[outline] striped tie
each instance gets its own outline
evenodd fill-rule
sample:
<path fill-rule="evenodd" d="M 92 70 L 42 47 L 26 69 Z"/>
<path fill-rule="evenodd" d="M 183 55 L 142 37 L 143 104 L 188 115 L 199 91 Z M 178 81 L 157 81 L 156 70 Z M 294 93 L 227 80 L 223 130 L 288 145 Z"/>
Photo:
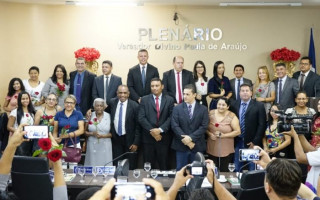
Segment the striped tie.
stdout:
<path fill-rule="evenodd" d="M 242 104 L 242 112 L 240 116 L 240 120 L 241 136 L 239 137 L 243 137 L 245 132 L 245 116 L 247 105 L 246 103 L 242 103 L 241 106 Z"/>

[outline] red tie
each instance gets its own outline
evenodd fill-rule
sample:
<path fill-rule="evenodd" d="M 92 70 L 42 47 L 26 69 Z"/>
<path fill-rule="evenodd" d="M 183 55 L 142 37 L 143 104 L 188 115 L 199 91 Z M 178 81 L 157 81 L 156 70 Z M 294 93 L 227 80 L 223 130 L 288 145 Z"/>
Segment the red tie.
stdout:
<path fill-rule="evenodd" d="M 178 103 L 181 103 L 182 101 L 182 97 L 180 83 L 180 72 L 177 72 L 177 81 L 178 87 L 179 101 Z"/>
<path fill-rule="evenodd" d="M 159 122 L 160 114 L 159 102 L 159 98 L 157 96 L 156 99 L 156 104 L 157 118 L 157 124 Z"/>

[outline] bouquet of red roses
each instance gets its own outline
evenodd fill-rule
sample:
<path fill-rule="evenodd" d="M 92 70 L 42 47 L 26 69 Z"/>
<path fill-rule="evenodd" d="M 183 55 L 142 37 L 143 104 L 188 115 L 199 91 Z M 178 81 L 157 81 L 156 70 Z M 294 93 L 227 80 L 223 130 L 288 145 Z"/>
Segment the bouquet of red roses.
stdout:
<path fill-rule="evenodd" d="M 298 60 L 299 56 L 300 58 L 300 53 L 296 51 L 287 49 L 288 48 L 284 47 L 283 48 L 272 51 L 270 55 L 271 59 L 275 61 L 279 61 L 290 62 Z"/>
<path fill-rule="evenodd" d="M 39 155 L 46 155 L 48 159 L 54 162 L 55 162 L 61 158 L 62 156 L 66 156 L 65 152 L 63 150 L 62 152 L 63 144 L 61 144 L 58 146 L 52 146 L 51 140 L 48 138 L 41 138 L 40 140 L 39 138 L 38 144 L 40 148 L 33 153 L 33 157 L 35 157 Z"/>
<path fill-rule="evenodd" d="M 78 49 L 78 50 L 74 52 L 75 56 L 75 58 L 83 57 L 86 61 L 91 62 L 99 58 L 100 56 L 100 52 L 94 48 L 82 47 L 84 48 Z"/>
<path fill-rule="evenodd" d="M 65 90 L 65 84 L 63 83 L 64 84 L 57 83 L 57 89 L 56 90 L 57 94 L 59 97 L 63 95 L 63 93 Z"/>

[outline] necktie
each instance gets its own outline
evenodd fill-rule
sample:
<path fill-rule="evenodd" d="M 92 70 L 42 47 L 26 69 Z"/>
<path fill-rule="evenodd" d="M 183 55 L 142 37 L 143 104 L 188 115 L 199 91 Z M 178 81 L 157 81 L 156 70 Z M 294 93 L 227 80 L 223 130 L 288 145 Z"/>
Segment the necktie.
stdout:
<path fill-rule="evenodd" d="M 240 117 L 240 122 L 241 136 L 239 137 L 243 137 L 245 132 L 245 115 L 247 107 L 247 104 L 245 103 L 240 104 L 242 105 L 242 112 L 240 116 L 241 118 Z"/>
<path fill-rule="evenodd" d="M 109 76 L 106 76 L 105 90 L 105 100 L 107 100 L 108 86 L 108 82 Z"/>
<path fill-rule="evenodd" d="M 76 88 L 76 96 L 77 104 L 80 104 L 81 100 L 81 76 L 78 72 L 78 76 Z"/>
<path fill-rule="evenodd" d="M 118 135 L 121 136 L 122 134 L 122 121 L 123 107 L 123 103 L 120 103 L 119 117 L 118 124 Z"/>
<path fill-rule="evenodd" d="M 188 112 L 190 120 L 192 117 L 192 105 L 189 105 L 188 108 Z"/>
<path fill-rule="evenodd" d="M 157 124 L 159 122 L 160 114 L 160 108 L 159 103 L 159 99 L 160 98 L 156 97 L 156 104 L 157 118 Z"/>
<path fill-rule="evenodd" d="M 303 85 L 305 74 L 302 73 L 300 76 L 301 76 L 300 83 L 300 90 L 303 90 Z"/>
<path fill-rule="evenodd" d="M 142 69 L 142 80 L 143 90 L 145 87 L 145 79 L 146 81 L 145 72 L 145 66 L 143 66 Z"/>
<path fill-rule="evenodd" d="M 279 79 L 279 90 L 278 88 L 279 93 L 278 98 L 278 102 L 276 103 L 279 103 L 281 98 L 282 88 L 282 79 Z"/>
<path fill-rule="evenodd" d="M 180 72 L 177 72 L 177 78 L 178 90 L 179 102 L 177 103 L 181 103 L 182 101 L 182 97 L 180 83 Z"/>
<path fill-rule="evenodd" d="M 236 100 L 239 100 L 240 98 L 240 79 L 238 79 L 237 91 L 237 95 Z"/>

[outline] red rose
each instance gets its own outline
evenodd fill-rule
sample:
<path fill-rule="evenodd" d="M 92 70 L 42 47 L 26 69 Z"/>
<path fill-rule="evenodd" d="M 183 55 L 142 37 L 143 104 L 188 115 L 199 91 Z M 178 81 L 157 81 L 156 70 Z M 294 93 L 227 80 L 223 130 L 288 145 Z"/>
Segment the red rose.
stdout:
<path fill-rule="evenodd" d="M 201 83 L 201 86 L 204 86 L 204 83 Z"/>
<path fill-rule="evenodd" d="M 215 127 L 219 127 L 219 123 L 215 123 Z"/>
<path fill-rule="evenodd" d="M 45 120 L 48 118 L 46 117 L 48 116 L 44 115 L 41 117 Z"/>
<path fill-rule="evenodd" d="M 95 123 L 96 122 L 99 120 L 96 118 L 93 119 Z"/>
<path fill-rule="evenodd" d="M 40 92 L 35 92 L 35 95 L 38 95 L 39 93 Z"/>
<path fill-rule="evenodd" d="M 40 140 L 39 138 L 38 144 L 41 149 L 45 151 L 47 151 L 51 149 L 52 143 L 51 145 L 51 140 L 48 138 L 41 138 Z"/>
<path fill-rule="evenodd" d="M 92 125 L 94 123 L 91 121 L 89 121 L 89 125 Z"/>
<path fill-rule="evenodd" d="M 17 97 L 19 96 L 14 96 L 15 99 L 19 98 Z"/>
<path fill-rule="evenodd" d="M 55 150 L 50 151 L 47 156 L 48 158 L 49 159 L 54 162 L 58 161 L 62 156 L 62 151 L 58 149 L 53 149 Z"/>
<path fill-rule="evenodd" d="M 68 129 L 72 126 L 68 125 L 67 125 L 63 128 Z"/>
<path fill-rule="evenodd" d="M 29 117 L 29 115 L 30 114 L 26 113 L 26 117 Z"/>
<path fill-rule="evenodd" d="M 46 117 L 48 118 L 46 119 L 52 119 L 54 117 L 51 115 Z"/>
<path fill-rule="evenodd" d="M 222 81 L 221 84 L 222 85 L 225 83 Z"/>
<path fill-rule="evenodd" d="M 260 90 L 259 88 L 258 92 L 262 92 L 261 88 Z"/>

